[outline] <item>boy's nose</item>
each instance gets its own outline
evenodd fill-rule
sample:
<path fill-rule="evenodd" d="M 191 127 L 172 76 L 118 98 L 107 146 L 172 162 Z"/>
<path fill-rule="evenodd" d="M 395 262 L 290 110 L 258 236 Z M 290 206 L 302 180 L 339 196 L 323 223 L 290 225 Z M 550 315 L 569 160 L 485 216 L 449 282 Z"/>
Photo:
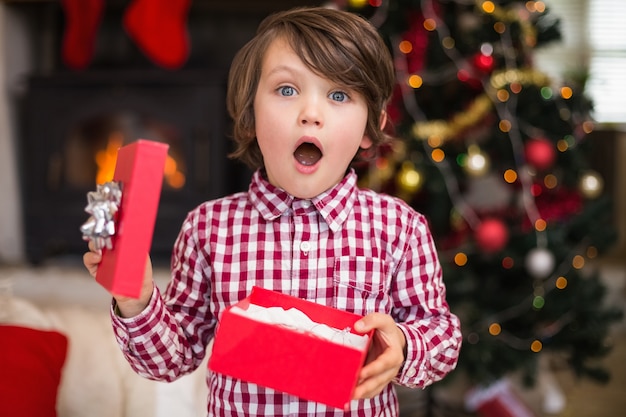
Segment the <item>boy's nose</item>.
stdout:
<path fill-rule="evenodd" d="M 323 123 L 323 113 L 319 99 L 315 98 L 310 98 L 305 100 L 301 111 L 300 118 L 300 122 L 302 125 L 306 125 L 313 124 L 311 125 L 321 126 Z"/>

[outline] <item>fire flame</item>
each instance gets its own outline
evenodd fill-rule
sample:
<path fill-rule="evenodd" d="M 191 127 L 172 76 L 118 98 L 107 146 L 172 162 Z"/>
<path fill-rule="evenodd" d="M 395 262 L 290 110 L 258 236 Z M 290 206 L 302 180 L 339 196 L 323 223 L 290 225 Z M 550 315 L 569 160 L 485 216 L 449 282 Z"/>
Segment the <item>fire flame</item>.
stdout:
<path fill-rule="evenodd" d="M 177 166 L 177 162 L 174 158 L 167 154 L 164 173 L 165 179 L 168 185 L 175 189 L 179 189 L 183 187 L 185 183 L 186 179 L 185 175 L 180 171 L 179 171 Z"/>
<path fill-rule="evenodd" d="M 113 180 L 118 150 L 123 144 L 124 140 L 124 136 L 122 132 L 113 132 L 108 139 L 106 148 L 95 153 L 95 161 L 97 165 L 96 184 L 103 184 Z M 164 172 L 164 180 L 171 188 L 178 189 L 182 188 L 186 181 L 186 177 L 184 173 L 178 170 L 178 162 L 171 156 L 167 154 Z"/>
<path fill-rule="evenodd" d="M 96 184 L 103 184 L 109 181 L 112 181 L 114 173 L 118 149 L 123 145 L 124 135 L 120 132 L 113 132 L 109 137 L 106 148 L 103 150 L 97 151 L 95 155 L 95 161 L 98 168 L 96 176 Z"/>

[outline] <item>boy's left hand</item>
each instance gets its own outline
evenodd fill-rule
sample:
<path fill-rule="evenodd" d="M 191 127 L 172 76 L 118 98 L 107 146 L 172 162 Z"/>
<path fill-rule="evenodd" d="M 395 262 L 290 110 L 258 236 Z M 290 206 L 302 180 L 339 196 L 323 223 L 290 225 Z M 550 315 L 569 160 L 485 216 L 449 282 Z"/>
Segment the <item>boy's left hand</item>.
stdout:
<path fill-rule="evenodd" d="M 396 377 L 404 361 L 404 350 L 406 343 L 404 334 L 389 315 L 378 313 L 370 313 L 355 323 L 354 327 L 357 332 L 366 333 L 375 328 L 375 330 L 365 365 L 361 370 L 358 383 L 354 393 L 354 399 L 370 398 L 380 393 L 386 385 Z"/>

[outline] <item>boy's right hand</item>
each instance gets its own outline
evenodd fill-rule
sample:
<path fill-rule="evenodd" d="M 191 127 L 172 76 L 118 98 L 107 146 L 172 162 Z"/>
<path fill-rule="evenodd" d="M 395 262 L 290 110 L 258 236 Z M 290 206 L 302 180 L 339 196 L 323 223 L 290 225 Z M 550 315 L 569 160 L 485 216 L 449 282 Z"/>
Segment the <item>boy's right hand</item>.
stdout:
<path fill-rule="evenodd" d="M 102 259 L 102 251 L 99 249 L 95 249 L 92 242 L 89 242 L 89 252 L 86 252 L 83 256 L 83 262 L 88 271 L 93 278 L 97 278 L 96 277 L 98 266 Z"/>
<path fill-rule="evenodd" d="M 140 295 L 138 299 L 111 293 L 117 304 L 120 313 L 122 317 L 130 318 L 135 316 L 142 312 L 148 305 L 153 292 L 154 285 L 152 277 L 152 267 L 150 258 L 147 256 L 143 283 Z M 94 247 L 93 242 L 89 242 L 89 251 L 83 255 L 83 262 L 90 275 L 95 278 L 97 273 L 98 267 L 102 259 L 102 251 Z"/>

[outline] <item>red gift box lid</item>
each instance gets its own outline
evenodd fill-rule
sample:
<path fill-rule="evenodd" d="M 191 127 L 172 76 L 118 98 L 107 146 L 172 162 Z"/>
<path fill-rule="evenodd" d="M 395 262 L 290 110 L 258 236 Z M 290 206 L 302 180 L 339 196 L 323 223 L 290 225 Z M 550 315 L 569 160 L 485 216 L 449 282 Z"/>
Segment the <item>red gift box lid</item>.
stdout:
<path fill-rule="evenodd" d="M 103 249 L 103 256 L 96 275 L 96 281 L 115 294 L 139 298 L 142 286 L 147 257 L 151 246 L 161 192 L 164 170 L 169 145 L 144 139 L 140 139 L 119 149 L 115 167 L 114 180 L 122 184 L 122 194 L 121 205 L 117 218 L 117 231 L 113 238 L 113 249 Z"/>
<path fill-rule="evenodd" d="M 367 346 L 362 350 L 329 341 L 315 335 L 279 325 L 265 323 L 231 312 L 232 305 L 222 314 L 208 366 L 212 371 L 250 382 L 308 400 L 325 404 L 337 408 L 346 409 L 351 401 L 360 370 L 365 360 L 373 332 L 369 332 Z M 250 295 L 235 305 L 245 310 L 251 304 L 267 307 L 281 307 L 286 310 L 294 308 L 304 313 L 315 322 L 325 324 L 336 329 L 347 329 L 356 334 L 352 329 L 354 324 L 361 316 L 255 286 Z"/>

